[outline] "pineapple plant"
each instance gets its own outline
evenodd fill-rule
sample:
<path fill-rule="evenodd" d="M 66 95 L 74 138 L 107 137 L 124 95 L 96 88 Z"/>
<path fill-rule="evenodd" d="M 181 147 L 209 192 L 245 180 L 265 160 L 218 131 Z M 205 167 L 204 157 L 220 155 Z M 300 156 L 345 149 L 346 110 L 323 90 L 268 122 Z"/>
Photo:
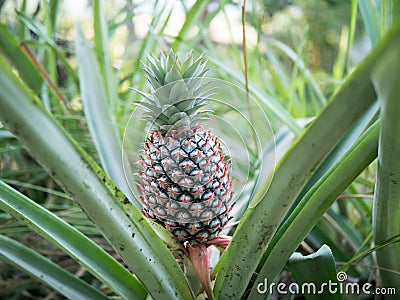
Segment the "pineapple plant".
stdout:
<path fill-rule="evenodd" d="M 181 242 L 182 248 L 188 257 L 209 299 L 213 299 L 211 284 L 208 246 L 214 244 L 225 248 L 231 239 L 220 235 L 229 221 L 233 195 L 229 167 L 230 162 L 225 156 L 219 138 L 204 128 L 203 123 L 210 111 L 205 108 L 213 90 L 205 80 L 206 63 L 202 57 L 195 58 L 192 51 L 180 56 L 171 51 L 161 54 L 160 58 L 149 56 L 144 67 L 151 94 L 147 95 L 139 91 L 145 98 L 141 103 L 145 110 L 144 118 L 149 124 L 150 130 L 144 144 L 140 162 L 142 169 L 139 175 L 141 181 L 139 185 L 144 215 L 166 228 Z"/>
<path fill-rule="evenodd" d="M 206 63 L 202 57 L 195 58 L 191 51 L 183 55 L 178 55 L 171 51 L 161 54 L 160 58 L 149 56 L 143 68 L 152 94 L 148 95 L 141 93 L 146 99 L 141 103 L 145 110 L 144 118 L 150 124 L 150 131 L 144 144 L 141 162 L 142 169 L 139 175 L 141 180 L 140 187 L 144 214 L 170 231 L 179 241 L 194 244 L 211 244 L 217 240 L 229 219 L 229 213 L 232 207 L 232 183 L 229 171 L 229 160 L 225 157 L 219 139 L 202 125 L 210 111 L 206 109 L 207 100 L 212 96 L 212 90 L 204 79 L 207 72 Z"/>

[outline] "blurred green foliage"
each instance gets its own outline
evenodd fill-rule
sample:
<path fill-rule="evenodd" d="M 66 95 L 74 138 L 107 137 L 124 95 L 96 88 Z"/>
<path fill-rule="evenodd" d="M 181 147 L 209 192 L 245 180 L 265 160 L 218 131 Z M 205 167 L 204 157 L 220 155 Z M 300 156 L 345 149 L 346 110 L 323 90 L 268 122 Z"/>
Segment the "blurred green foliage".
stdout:
<path fill-rule="evenodd" d="M 305 44 L 302 49 L 303 53 L 302 57 L 306 60 L 309 67 L 313 70 L 331 73 L 334 64 L 337 57 L 341 35 L 343 27 L 348 28 L 351 16 L 351 1 L 325 0 L 257 0 L 251 2 L 250 9 L 247 13 L 247 21 L 255 27 L 260 29 L 259 35 L 264 35 L 271 36 L 285 43 L 294 49 L 298 48 L 301 43 Z M 358 25 L 359 34 L 357 36 L 362 38 L 362 25 L 359 20 Z"/>

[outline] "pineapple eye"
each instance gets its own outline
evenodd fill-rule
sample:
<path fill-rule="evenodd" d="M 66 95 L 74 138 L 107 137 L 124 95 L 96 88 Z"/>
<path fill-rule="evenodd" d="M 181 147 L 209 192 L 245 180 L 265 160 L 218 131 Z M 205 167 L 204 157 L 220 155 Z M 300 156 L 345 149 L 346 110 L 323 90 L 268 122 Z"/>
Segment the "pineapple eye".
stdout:
<path fill-rule="evenodd" d="M 180 202 L 187 203 L 192 202 L 194 198 L 193 197 L 190 193 L 185 192 L 183 193 L 178 197 L 178 201 Z"/>
<path fill-rule="evenodd" d="M 190 158 L 194 159 L 196 158 L 200 158 L 202 156 L 202 152 L 198 149 L 197 148 L 195 149 L 189 153 Z"/>
<path fill-rule="evenodd" d="M 151 197 L 150 195 L 148 199 L 149 203 L 150 203 L 154 205 L 157 204 L 157 200 L 155 196 L 151 195 Z"/>
<path fill-rule="evenodd" d="M 180 211 L 176 213 L 177 214 L 173 217 L 175 217 L 177 221 L 184 222 L 190 221 L 192 219 L 192 215 L 186 210 L 184 209 Z"/>
<path fill-rule="evenodd" d="M 166 211 L 163 207 L 159 206 L 157 206 L 153 211 L 155 216 L 161 218 L 165 218 L 167 216 L 167 212 Z"/>
<path fill-rule="evenodd" d="M 212 199 L 214 195 L 213 194 L 210 190 L 208 190 L 204 193 L 203 194 L 201 198 L 203 201 Z"/>
<path fill-rule="evenodd" d="M 171 186 L 170 189 L 170 193 L 176 194 L 180 194 L 182 191 L 182 189 L 177 185 L 175 184 Z"/>
<path fill-rule="evenodd" d="M 189 175 L 191 176 L 198 177 L 202 175 L 203 173 L 203 171 L 197 168 L 196 168 L 192 170 Z"/>
<path fill-rule="evenodd" d="M 191 170 L 196 167 L 196 166 L 192 160 L 188 158 L 186 158 L 186 159 L 182 161 L 179 165 L 179 167 L 183 169 L 184 170 L 189 169 Z"/>
<path fill-rule="evenodd" d="M 204 210 L 200 215 L 200 218 L 202 221 L 209 220 L 213 217 L 214 214 L 213 213 L 210 209 L 208 209 Z"/>

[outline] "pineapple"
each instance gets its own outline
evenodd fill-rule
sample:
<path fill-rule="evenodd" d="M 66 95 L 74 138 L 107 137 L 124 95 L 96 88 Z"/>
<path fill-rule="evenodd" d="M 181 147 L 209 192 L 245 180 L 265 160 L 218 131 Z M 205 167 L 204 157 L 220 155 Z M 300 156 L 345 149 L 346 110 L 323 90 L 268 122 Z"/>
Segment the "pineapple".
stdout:
<path fill-rule="evenodd" d="M 179 241 L 194 244 L 213 244 L 212 239 L 216 240 L 227 223 L 232 205 L 233 192 L 229 171 L 229 160 L 225 158 L 221 145 L 217 137 L 203 127 L 202 122 L 211 111 L 205 110 L 206 102 L 211 96 L 211 90 L 205 82 L 204 77 L 207 71 L 206 63 L 202 57 L 195 58 L 191 51 L 181 56 L 176 54 L 172 50 L 158 57 L 148 56 L 144 69 L 152 93 L 148 95 L 141 93 L 146 99 L 141 103 L 145 110 L 145 119 L 150 125 L 150 131 L 144 143 L 143 151 L 140 162 L 142 169 L 139 174 L 140 180 L 141 200 L 144 206 L 143 213 L 149 218 L 160 224 L 171 232 Z"/>

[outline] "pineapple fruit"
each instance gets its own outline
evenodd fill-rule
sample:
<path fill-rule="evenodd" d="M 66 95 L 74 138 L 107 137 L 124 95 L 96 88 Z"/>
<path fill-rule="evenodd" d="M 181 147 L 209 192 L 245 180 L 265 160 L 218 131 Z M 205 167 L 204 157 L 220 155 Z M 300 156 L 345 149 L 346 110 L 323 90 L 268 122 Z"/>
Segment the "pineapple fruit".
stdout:
<path fill-rule="evenodd" d="M 146 99 L 141 103 L 145 110 L 145 118 L 151 128 L 145 142 L 140 162 L 142 169 L 139 174 L 141 180 L 140 187 L 144 214 L 167 229 L 181 242 L 187 242 L 191 245 L 201 244 L 210 245 L 217 239 L 229 220 L 229 213 L 232 207 L 232 184 L 229 171 L 229 162 L 226 158 L 218 138 L 203 127 L 202 123 L 210 112 L 205 107 L 212 92 L 205 79 L 206 63 L 202 57 L 195 58 L 191 51 L 181 56 L 170 51 L 158 57 L 148 56 L 144 69 L 152 93 L 148 95 L 141 93 Z"/>

